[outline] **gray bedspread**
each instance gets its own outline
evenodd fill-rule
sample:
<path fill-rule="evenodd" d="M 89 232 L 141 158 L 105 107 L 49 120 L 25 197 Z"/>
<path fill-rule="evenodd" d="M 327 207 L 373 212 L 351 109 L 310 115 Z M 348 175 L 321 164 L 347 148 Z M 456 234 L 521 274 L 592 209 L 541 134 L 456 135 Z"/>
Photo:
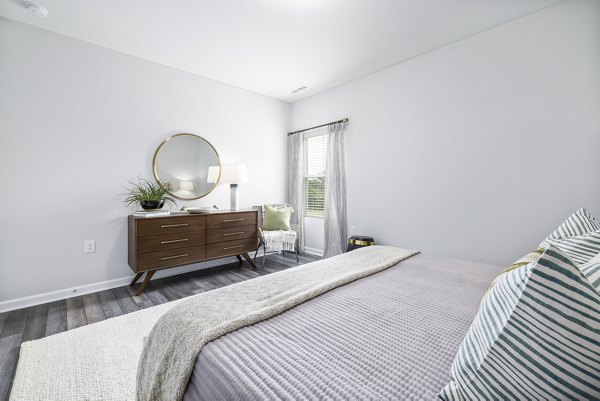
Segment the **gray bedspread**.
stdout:
<path fill-rule="evenodd" d="M 481 297 L 502 268 L 477 263 L 433 257 L 420 254 L 412 257 L 384 271 L 335 289 L 265 321 L 237 330 L 207 344 L 199 354 L 184 397 L 184 401 L 253 400 L 323 400 L 328 399 L 351 400 L 417 400 L 434 399 L 437 393 L 449 380 L 449 371 L 452 360 L 477 311 Z"/>

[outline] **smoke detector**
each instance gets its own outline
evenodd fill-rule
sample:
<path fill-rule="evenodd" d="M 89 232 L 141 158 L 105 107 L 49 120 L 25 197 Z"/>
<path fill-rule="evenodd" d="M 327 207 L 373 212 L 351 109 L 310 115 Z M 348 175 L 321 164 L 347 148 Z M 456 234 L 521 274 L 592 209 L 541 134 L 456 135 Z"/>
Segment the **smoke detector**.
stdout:
<path fill-rule="evenodd" d="M 41 5 L 36 3 L 29 2 L 25 2 L 25 7 L 33 14 L 40 17 L 45 18 L 47 17 L 49 12 L 48 9 Z"/>

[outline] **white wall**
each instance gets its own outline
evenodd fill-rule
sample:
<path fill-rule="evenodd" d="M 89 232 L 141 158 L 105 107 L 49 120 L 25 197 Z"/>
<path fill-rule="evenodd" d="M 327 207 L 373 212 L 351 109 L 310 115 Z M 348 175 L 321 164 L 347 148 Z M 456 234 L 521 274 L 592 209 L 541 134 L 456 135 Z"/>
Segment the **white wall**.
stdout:
<path fill-rule="evenodd" d="M 324 222 L 323 218 L 315 217 L 305 217 L 303 218 L 304 222 L 304 232 L 303 230 L 305 241 L 305 252 L 311 253 L 319 255 L 323 255 L 324 247 Z"/>
<path fill-rule="evenodd" d="M 356 225 L 357 234 L 373 235 L 378 243 L 418 249 L 427 253 L 505 265 L 532 249 L 572 211 L 584 205 L 600 217 L 600 2 L 593 0 L 569 0 L 546 9 L 301 101 L 292 106 L 292 129 L 299 129 L 345 117 L 351 118 L 347 133 L 349 225 Z"/>
<path fill-rule="evenodd" d="M 62 289 L 95 290 L 99 282 L 121 283 L 133 274 L 127 264 L 127 242 L 126 217 L 132 211 L 121 204 L 127 180 L 139 176 L 152 178 L 151 162 L 154 150 L 166 136 L 181 132 L 190 132 L 203 136 L 217 148 L 224 163 L 240 162 L 247 164 L 250 180 L 241 186 L 241 206 L 284 201 L 285 194 L 285 144 L 290 108 L 288 104 L 233 87 L 5 19 L 0 18 L 0 180 L 2 187 L 2 217 L 0 221 L 0 310 L 16 305 L 5 301 L 56 290 L 55 297 L 63 296 Z M 179 201 L 179 205 L 218 205 L 229 208 L 229 187 L 222 185 L 208 197 L 192 202 Z M 96 239 L 97 253 L 83 254 L 84 239 Z"/>

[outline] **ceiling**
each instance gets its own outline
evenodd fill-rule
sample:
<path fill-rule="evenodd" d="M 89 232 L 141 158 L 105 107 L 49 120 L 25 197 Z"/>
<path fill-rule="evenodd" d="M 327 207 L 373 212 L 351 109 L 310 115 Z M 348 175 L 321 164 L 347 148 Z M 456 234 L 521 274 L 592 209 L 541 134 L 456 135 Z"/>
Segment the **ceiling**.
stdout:
<path fill-rule="evenodd" d="M 18 21 L 205 77 L 288 102 L 295 101 L 386 67 L 548 6 L 561 0 L 212 0 L 32 0 L 50 9 L 46 19 L 29 14 L 21 0 L 0 0 L 0 15 Z M 293 94 L 292 90 L 307 85 L 306 90 Z"/>

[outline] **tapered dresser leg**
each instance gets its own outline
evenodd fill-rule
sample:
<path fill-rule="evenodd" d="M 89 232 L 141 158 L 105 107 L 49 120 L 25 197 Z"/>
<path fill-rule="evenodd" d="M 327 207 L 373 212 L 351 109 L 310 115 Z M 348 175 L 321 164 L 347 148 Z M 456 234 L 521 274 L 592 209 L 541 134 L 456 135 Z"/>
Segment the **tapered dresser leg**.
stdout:
<path fill-rule="evenodd" d="M 256 268 L 256 266 L 254 262 L 250 256 L 249 257 L 248 253 L 243 253 L 242 255 L 251 266 L 252 268 Z"/>
<path fill-rule="evenodd" d="M 138 289 L 136 293 L 136 296 L 138 296 L 142 293 L 152 277 L 154 275 L 155 271 L 154 270 L 146 272 L 146 275 L 142 283 Z"/>
<path fill-rule="evenodd" d="M 243 261 L 240 255 L 236 255 L 237 260 L 238 259 L 240 266 L 243 265 Z"/>
<path fill-rule="evenodd" d="M 130 286 L 133 286 L 139 279 L 143 274 L 145 272 L 138 272 L 133 279 L 130 284 Z"/>

